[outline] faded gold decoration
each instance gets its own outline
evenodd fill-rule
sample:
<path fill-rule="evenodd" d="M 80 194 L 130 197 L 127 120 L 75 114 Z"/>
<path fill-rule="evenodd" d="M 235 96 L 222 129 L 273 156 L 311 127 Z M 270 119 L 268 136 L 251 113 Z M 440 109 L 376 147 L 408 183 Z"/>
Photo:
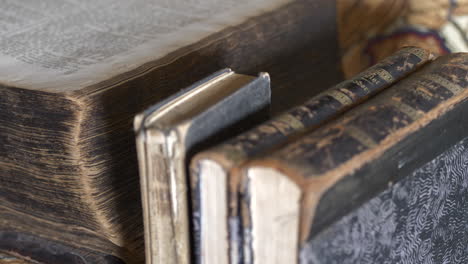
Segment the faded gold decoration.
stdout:
<path fill-rule="evenodd" d="M 349 125 L 351 126 L 346 127 L 346 131 L 349 135 L 355 139 L 360 143 L 368 148 L 370 148 L 374 147 L 377 143 L 369 136 L 363 131 L 359 128 Z"/>

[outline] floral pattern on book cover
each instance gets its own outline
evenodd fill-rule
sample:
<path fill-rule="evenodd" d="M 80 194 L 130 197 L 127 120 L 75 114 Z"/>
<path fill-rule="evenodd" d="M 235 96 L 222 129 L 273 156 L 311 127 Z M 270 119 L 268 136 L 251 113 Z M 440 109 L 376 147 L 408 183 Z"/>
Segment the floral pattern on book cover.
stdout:
<path fill-rule="evenodd" d="M 301 263 L 363 263 L 468 263 L 468 138 L 465 139 L 416 171 L 412 174 L 372 199 L 359 208 L 320 233 L 303 247 L 301 254 Z"/>

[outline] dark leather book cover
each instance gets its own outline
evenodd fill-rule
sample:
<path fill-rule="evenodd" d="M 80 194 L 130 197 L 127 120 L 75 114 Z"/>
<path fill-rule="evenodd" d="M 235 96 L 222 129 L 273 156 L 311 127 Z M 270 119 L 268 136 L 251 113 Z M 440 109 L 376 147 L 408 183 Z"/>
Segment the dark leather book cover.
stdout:
<path fill-rule="evenodd" d="M 267 239 L 274 241 L 281 238 L 276 236 L 285 232 L 284 226 L 291 228 L 289 239 L 296 241 L 279 250 L 285 258 L 299 258 L 299 251 L 305 263 L 313 263 L 312 254 L 308 254 L 305 248 L 315 235 L 329 225 L 390 185 L 395 183 L 433 159 L 467 136 L 468 120 L 468 55 L 463 53 L 440 57 L 376 96 L 344 114 L 336 120 L 295 140 L 277 151 L 245 165 L 242 170 L 245 176 L 242 185 L 242 215 L 244 231 L 248 233 L 249 240 L 244 240 L 245 249 L 251 251 L 244 260 L 250 263 L 257 263 L 269 255 L 258 244 Z M 282 225 L 272 219 L 261 219 L 260 213 L 268 201 L 266 197 L 272 198 L 270 205 L 275 203 L 273 197 L 283 197 L 279 200 L 290 199 L 289 203 L 274 205 L 283 208 L 282 213 L 288 212 L 287 222 L 291 223 Z M 269 192 L 266 188 L 268 181 L 280 181 L 286 189 Z M 272 212 L 272 217 L 282 217 Z M 261 230 L 271 230 L 268 235 Z"/>
<path fill-rule="evenodd" d="M 81 259 L 94 263 L 105 262 L 106 256 L 130 263 L 142 263 L 144 259 L 143 231 L 139 182 L 132 120 L 136 114 L 219 69 L 229 67 L 242 74 L 256 74 L 261 71 L 270 71 L 275 83 L 273 108 L 277 111 L 302 99 L 302 94 L 312 95 L 321 91 L 304 85 L 309 81 L 317 82 L 317 87 L 326 87 L 342 77 L 337 68 L 338 60 L 334 1 L 318 0 L 282 1 L 218 1 L 209 5 L 184 1 L 99 1 L 72 2 L 44 2 L 4 3 L 13 10 L 27 11 L 30 16 L 25 24 L 11 26 L 7 21 L 0 22 L 1 63 L 0 98 L 0 233 L 1 247 L 45 263 L 80 263 Z M 76 260 L 60 259 L 54 253 L 61 250 L 77 255 Z M 315 74 L 302 75 L 300 69 L 308 69 Z M 45 240 L 50 243 L 35 243 L 33 238 Z M 25 243 L 29 238 L 35 246 Z"/>
<path fill-rule="evenodd" d="M 305 103 L 286 112 L 212 149 L 200 153 L 192 160 L 190 172 L 192 193 L 194 230 L 195 245 L 198 249 L 194 252 L 205 252 L 206 256 L 196 255 L 197 260 L 202 263 L 209 263 L 204 258 L 218 253 L 218 249 L 212 254 L 208 253 L 202 238 L 203 234 L 221 234 L 229 229 L 229 254 L 226 252 L 221 254 L 230 255 L 231 262 L 237 262 L 241 254 L 241 249 L 235 245 L 240 242 L 240 227 L 236 226 L 238 213 L 237 200 L 237 188 L 240 177 L 230 177 L 235 171 L 238 165 L 252 157 L 264 153 L 282 145 L 296 135 L 315 128 L 332 119 L 375 94 L 404 78 L 431 60 L 432 55 L 425 50 L 413 47 L 406 47 L 372 67 L 364 71 L 353 78 L 323 92 Z M 218 164 L 227 175 L 226 183 L 221 192 L 225 192 L 228 206 L 227 219 L 221 220 L 225 226 L 223 230 L 216 231 L 203 230 L 203 214 L 207 210 L 213 210 L 214 206 L 208 206 L 203 210 L 201 203 L 203 188 L 200 183 L 213 176 L 204 173 L 201 168 L 202 164 L 205 160 L 210 160 Z M 220 207 L 215 211 L 222 211 Z"/>

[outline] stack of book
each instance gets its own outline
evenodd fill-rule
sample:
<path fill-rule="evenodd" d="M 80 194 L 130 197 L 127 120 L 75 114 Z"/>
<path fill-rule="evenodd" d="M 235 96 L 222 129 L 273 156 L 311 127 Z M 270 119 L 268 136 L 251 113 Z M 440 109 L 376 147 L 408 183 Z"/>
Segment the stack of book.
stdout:
<path fill-rule="evenodd" d="M 169 1 L 98 1 L 74 2 L 34 1 L 8 4 L 5 12 L 24 12 L 24 18 L 13 23 L 0 21 L 1 40 L 0 127 L 0 253 L 0 261 L 15 263 L 17 257 L 37 263 L 201 263 L 205 264 L 270 263 L 363 263 L 468 262 L 468 73 L 468 54 L 458 53 L 437 57 L 422 48 L 406 47 L 340 84 L 333 24 L 325 21 L 334 18 L 334 1 L 274 0 L 193 2 L 184 0 Z"/>
<path fill-rule="evenodd" d="M 0 27 L 0 250 L 28 256 L 38 262 L 53 263 L 71 263 L 83 261 L 90 263 L 114 262 L 139 263 L 144 262 L 144 236 L 142 206 L 133 120 L 136 114 L 217 71 L 228 67 L 242 74 L 256 75 L 260 72 L 269 72 L 274 80 L 272 112 L 280 112 L 340 80 L 335 24 L 335 5 L 332 1 L 250 0 L 235 1 L 229 0 L 200 1 L 100 0 L 66 1 L 46 0 L 42 1 L 10 1 L 2 3 Z"/>

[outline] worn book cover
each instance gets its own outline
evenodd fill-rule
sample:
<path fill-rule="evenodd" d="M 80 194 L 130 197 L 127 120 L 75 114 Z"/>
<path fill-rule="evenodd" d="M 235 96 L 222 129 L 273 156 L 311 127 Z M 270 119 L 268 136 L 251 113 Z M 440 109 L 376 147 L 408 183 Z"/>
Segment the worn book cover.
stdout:
<path fill-rule="evenodd" d="M 273 93 L 278 99 L 272 107 L 277 111 L 302 99 L 302 95 L 319 93 L 319 89 L 310 89 L 303 84 L 313 80 L 321 88 L 340 79 L 337 62 L 334 1 L 315 0 L 195 1 L 178 0 L 172 1 L 111 1 L 107 0 L 61 1 L 47 0 L 43 1 L 10 1 L 2 3 L 0 31 L 0 249 L 18 252 L 39 262 L 54 263 L 78 263 L 82 261 L 94 263 L 116 262 L 141 263 L 144 258 L 143 230 L 136 153 L 132 123 L 135 114 L 215 71 L 228 66 L 243 74 L 256 74 L 262 71 L 270 72 L 276 84 Z M 305 68 L 314 72 L 306 75 L 300 73 Z"/>
<path fill-rule="evenodd" d="M 466 158 L 463 152 L 468 125 L 468 56 L 465 52 L 441 57 L 328 124 L 301 137 L 272 153 L 251 161 L 240 170 L 243 176 L 241 191 L 242 215 L 244 234 L 244 263 L 316 263 L 337 261 L 341 263 L 386 263 L 414 260 L 423 256 L 426 260 L 435 262 L 443 257 L 462 259 L 466 257 L 466 230 L 459 233 L 467 218 L 467 213 L 458 211 L 466 207 L 465 173 L 461 171 L 452 171 L 444 165 L 459 170 L 464 165 L 456 165 L 457 160 Z M 367 215 L 372 205 L 366 204 L 340 221 L 341 216 L 348 214 L 370 198 L 382 199 L 382 190 L 396 184 L 395 191 L 408 190 L 408 186 L 425 189 L 413 190 L 407 194 L 386 200 L 387 205 L 396 205 L 397 215 L 407 219 L 396 219 L 388 225 L 395 224 L 407 228 L 425 228 L 425 232 L 414 229 L 404 231 L 393 228 L 380 226 L 382 234 L 372 230 L 371 221 L 379 221 L 375 217 Z M 367 255 L 359 252 L 359 247 L 346 249 L 343 233 L 359 235 L 363 231 L 371 239 L 375 239 L 379 242 L 368 249 Z M 440 188 L 451 187 L 452 205 L 437 213 L 428 211 L 438 210 L 445 205 L 429 187 L 431 182 L 438 184 L 441 180 L 446 182 Z M 461 250 L 449 252 L 440 239 Z M 442 214 L 447 215 L 452 226 L 445 226 Z M 451 183 L 437 178 L 442 175 L 454 179 Z M 420 187 L 413 184 L 418 179 L 424 181 Z M 420 197 L 420 201 L 409 201 L 410 197 Z M 415 214 L 433 219 L 414 218 Z M 337 220 L 338 224 L 324 230 Z M 349 259 L 342 255 L 350 252 Z M 336 243 L 331 247 L 323 248 L 331 243 Z M 364 221 L 356 224 L 356 218 Z M 344 221 L 351 225 L 343 226 Z"/>
<path fill-rule="evenodd" d="M 236 177 L 237 168 L 245 161 L 279 147 L 299 134 L 312 130 L 338 116 L 346 110 L 364 101 L 369 97 L 379 92 L 404 78 L 427 63 L 432 59 L 432 55 L 425 50 L 413 47 L 408 47 L 401 50 L 351 79 L 337 85 L 311 99 L 306 103 L 290 110 L 216 147 L 197 154 L 191 164 L 191 177 L 195 247 L 196 259 L 199 263 L 239 263 L 242 259 L 242 230 L 240 225 L 238 201 L 238 183 L 241 177 Z"/>
<path fill-rule="evenodd" d="M 150 264 L 165 263 L 174 263 L 187 264 L 191 262 L 190 247 L 188 186 L 186 178 L 187 162 L 193 151 L 202 145 L 213 144 L 219 138 L 232 136 L 237 132 L 234 127 L 247 127 L 248 123 L 256 121 L 269 106 L 271 93 L 270 88 L 270 80 L 268 74 L 263 73 L 256 77 L 234 73 L 231 69 L 226 69 L 213 74 L 190 87 L 151 107 L 135 117 L 134 125 L 136 134 L 145 231 L 145 239 L 146 263 Z"/>

